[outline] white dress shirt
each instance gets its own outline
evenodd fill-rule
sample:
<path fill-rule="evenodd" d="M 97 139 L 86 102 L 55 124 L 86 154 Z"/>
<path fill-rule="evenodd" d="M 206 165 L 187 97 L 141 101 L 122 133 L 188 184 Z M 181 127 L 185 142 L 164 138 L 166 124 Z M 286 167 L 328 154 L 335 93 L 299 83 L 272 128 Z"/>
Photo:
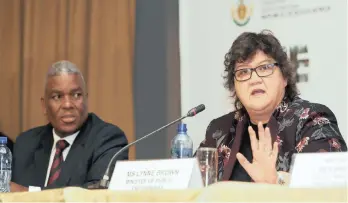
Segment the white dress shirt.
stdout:
<path fill-rule="evenodd" d="M 53 130 L 53 138 L 54 140 L 50 156 L 50 158 L 47 171 L 46 173 L 45 186 L 47 186 L 48 179 L 49 177 L 50 171 L 54 157 L 56 149 L 56 143 L 60 140 L 64 140 L 68 142 L 69 144 L 69 146 L 64 149 L 63 154 L 63 160 L 65 161 L 66 158 L 70 150 L 73 143 L 79 132 L 79 131 L 71 135 L 61 138 L 57 135 L 54 129 Z M 29 186 L 29 192 L 34 191 L 41 191 L 41 187 Z"/>

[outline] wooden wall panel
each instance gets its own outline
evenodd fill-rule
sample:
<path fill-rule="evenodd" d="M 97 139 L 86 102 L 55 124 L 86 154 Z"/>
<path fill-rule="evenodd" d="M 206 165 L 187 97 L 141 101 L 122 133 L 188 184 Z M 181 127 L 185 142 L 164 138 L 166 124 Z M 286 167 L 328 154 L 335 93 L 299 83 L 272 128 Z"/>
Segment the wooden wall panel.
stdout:
<path fill-rule="evenodd" d="M 21 54 L 20 49 L 20 37 L 21 33 L 20 22 L 20 4 L 18 0 L 16 1 L 0 0 L 0 131 L 3 131 L 13 139 L 20 131 L 20 90 L 20 80 L 21 76 L 20 67 L 20 58 Z"/>
<path fill-rule="evenodd" d="M 44 91 L 44 82 L 45 74 L 51 64 L 57 60 L 66 59 L 66 53 L 65 49 L 66 45 L 66 7 L 67 0 L 58 1 L 33 0 L 29 1 L 23 1 L 24 5 L 24 10 L 23 57 L 23 119 L 22 129 L 27 130 L 38 125 L 42 125 L 47 121 L 43 115 L 40 103 L 40 99 L 43 95 Z"/>
<path fill-rule="evenodd" d="M 88 68 L 89 46 L 90 40 L 89 35 L 90 37 L 90 17 L 91 19 L 90 13 L 91 5 L 90 0 L 72 0 L 74 1 L 69 1 L 67 19 L 67 36 L 66 40 L 67 44 L 66 49 L 67 47 L 67 59 L 75 63 L 80 69 L 85 77 L 85 79 L 87 82 Z"/>
<path fill-rule="evenodd" d="M 89 105 L 91 110 L 103 116 L 106 121 L 113 123 L 117 123 L 128 134 L 134 134 L 134 124 L 129 120 L 133 120 L 134 115 L 133 108 L 133 103 L 132 68 L 126 67 L 133 67 L 133 38 L 134 34 L 132 33 L 134 25 L 123 19 L 129 19 L 129 12 L 130 6 L 135 6 L 127 0 L 105 0 L 101 1 L 97 0 L 92 0 L 91 20 L 90 51 L 88 61 L 89 66 L 88 73 Z M 133 147 L 130 153 L 131 157 L 136 156 Z"/>

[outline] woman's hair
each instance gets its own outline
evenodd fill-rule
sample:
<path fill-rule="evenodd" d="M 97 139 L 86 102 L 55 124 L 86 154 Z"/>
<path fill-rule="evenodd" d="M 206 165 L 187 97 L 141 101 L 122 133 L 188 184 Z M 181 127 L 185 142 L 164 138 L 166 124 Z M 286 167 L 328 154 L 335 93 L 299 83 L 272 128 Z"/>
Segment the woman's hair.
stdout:
<path fill-rule="evenodd" d="M 285 96 L 291 100 L 297 95 L 298 95 L 298 91 L 296 85 L 296 71 L 293 66 L 290 62 L 286 53 L 277 38 L 273 36 L 272 32 L 265 31 L 260 32 L 262 33 L 245 32 L 240 35 L 233 43 L 227 54 L 226 53 L 224 62 L 225 68 L 225 74 L 224 78 L 225 82 L 225 86 L 232 94 L 234 101 L 235 109 L 241 113 L 245 113 L 245 109 L 236 94 L 234 80 L 234 76 L 235 66 L 237 62 L 242 62 L 246 61 L 251 58 L 255 55 L 257 51 L 261 51 L 267 55 L 273 58 L 278 64 L 283 76 L 287 81 L 287 85 L 285 89 Z"/>

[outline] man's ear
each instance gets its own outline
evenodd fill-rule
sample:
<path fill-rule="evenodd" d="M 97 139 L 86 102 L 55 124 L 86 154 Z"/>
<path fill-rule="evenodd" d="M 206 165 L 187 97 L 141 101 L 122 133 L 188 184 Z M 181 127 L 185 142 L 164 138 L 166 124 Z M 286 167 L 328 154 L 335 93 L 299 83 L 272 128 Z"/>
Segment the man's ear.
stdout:
<path fill-rule="evenodd" d="M 41 105 L 43 112 L 43 113 L 46 117 L 47 114 L 47 111 L 45 103 L 45 101 L 44 97 L 41 97 L 40 101 L 41 99 Z"/>

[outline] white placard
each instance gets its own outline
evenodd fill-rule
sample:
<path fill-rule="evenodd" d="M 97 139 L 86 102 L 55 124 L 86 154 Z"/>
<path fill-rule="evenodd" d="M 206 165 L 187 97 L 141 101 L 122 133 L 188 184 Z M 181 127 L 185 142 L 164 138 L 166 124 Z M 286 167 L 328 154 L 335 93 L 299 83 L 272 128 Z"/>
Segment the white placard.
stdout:
<path fill-rule="evenodd" d="M 153 189 L 175 189 L 198 188 L 202 188 L 203 186 L 202 176 L 198 166 L 198 162 L 196 158 L 189 158 L 185 159 L 173 159 L 151 160 L 127 161 L 117 161 L 109 187 L 110 190 L 130 190 Z"/>
<path fill-rule="evenodd" d="M 309 153 L 295 154 L 293 162 L 294 162 L 293 167 L 291 171 L 290 187 L 299 188 L 313 188 L 336 187 L 347 187 L 348 171 L 348 152 L 329 152 L 327 153 Z"/>

